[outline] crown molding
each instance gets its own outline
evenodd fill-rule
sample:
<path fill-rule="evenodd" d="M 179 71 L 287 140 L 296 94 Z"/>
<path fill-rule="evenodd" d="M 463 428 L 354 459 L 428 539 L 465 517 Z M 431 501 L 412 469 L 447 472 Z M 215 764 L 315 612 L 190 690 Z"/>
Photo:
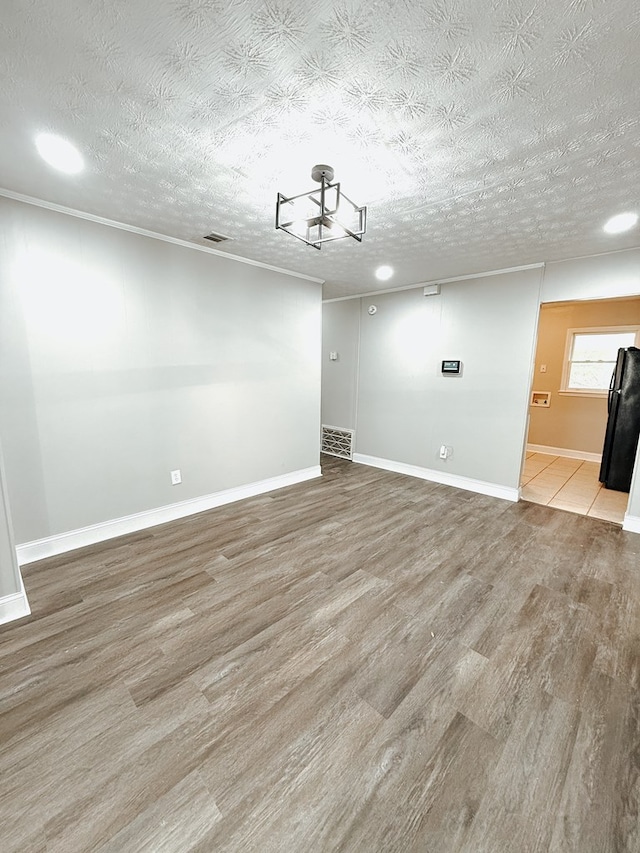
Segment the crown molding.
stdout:
<path fill-rule="evenodd" d="M 324 280 L 304 274 L 281 268 L 261 262 L 218 250 L 211 247 L 199 245 L 191 242 L 99 216 L 19 193 L 0 187 L 0 196 L 16 201 L 28 204 L 121 230 L 191 249 L 211 254 L 230 260 L 298 278 L 318 284 L 323 284 Z"/>
<path fill-rule="evenodd" d="M 546 266 L 544 261 L 535 263 L 457 276 L 446 278 L 439 278 L 393 288 L 375 290 L 346 296 L 323 299 L 325 303 L 342 301 L 399 292 L 416 289 L 435 284 L 442 284 L 487 277 L 534 269 L 542 269 Z"/>

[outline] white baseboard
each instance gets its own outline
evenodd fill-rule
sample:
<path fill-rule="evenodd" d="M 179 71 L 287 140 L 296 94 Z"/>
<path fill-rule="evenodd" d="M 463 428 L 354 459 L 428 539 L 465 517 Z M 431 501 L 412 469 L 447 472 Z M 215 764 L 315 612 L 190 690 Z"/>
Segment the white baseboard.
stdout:
<path fill-rule="evenodd" d="M 0 598 L 0 625 L 30 615 L 31 611 L 27 599 L 24 587 L 21 580 L 21 590 L 17 593 L 5 596 Z"/>
<path fill-rule="evenodd" d="M 626 531 L 640 534 L 640 516 L 625 514 L 622 527 L 623 530 Z"/>
<path fill-rule="evenodd" d="M 437 470 L 424 468 L 409 464 L 356 453 L 353 457 L 354 462 L 371 466 L 466 490 L 514 502 L 519 501 L 519 489 L 507 487 L 458 475 L 451 474 Z"/>
<path fill-rule="evenodd" d="M 570 458 L 600 463 L 602 459 L 602 454 L 583 451 L 572 450 L 565 448 L 547 446 L 531 444 L 526 443 L 526 451 Z"/>
<path fill-rule="evenodd" d="M 18 545 L 16 549 L 19 564 L 22 565 L 84 547 L 171 521 L 281 488 L 297 484 L 321 476 L 321 469 L 319 465 L 290 473 L 173 504 L 96 524 L 38 540 Z"/>

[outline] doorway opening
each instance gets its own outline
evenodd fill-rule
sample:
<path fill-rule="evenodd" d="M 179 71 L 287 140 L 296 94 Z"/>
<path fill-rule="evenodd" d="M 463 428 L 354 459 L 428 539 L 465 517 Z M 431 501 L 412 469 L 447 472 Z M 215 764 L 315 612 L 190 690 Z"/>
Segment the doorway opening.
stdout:
<path fill-rule="evenodd" d="M 640 296 L 611 299 L 548 303 L 541 305 L 538 331 L 525 458 L 521 478 L 521 497 L 525 500 L 622 524 L 629 499 L 629 493 L 606 488 L 598 480 L 608 414 L 608 387 L 619 345 L 640 345 Z"/>

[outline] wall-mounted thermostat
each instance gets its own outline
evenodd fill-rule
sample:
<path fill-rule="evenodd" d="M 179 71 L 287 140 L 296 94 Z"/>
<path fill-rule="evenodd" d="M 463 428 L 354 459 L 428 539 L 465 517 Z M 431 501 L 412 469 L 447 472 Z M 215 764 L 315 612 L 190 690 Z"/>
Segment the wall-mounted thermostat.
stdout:
<path fill-rule="evenodd" d="M 444 374 L 460 374 L 461 368 L 461 360 L 443 360 L 442 363 L 441 372 Z"/>

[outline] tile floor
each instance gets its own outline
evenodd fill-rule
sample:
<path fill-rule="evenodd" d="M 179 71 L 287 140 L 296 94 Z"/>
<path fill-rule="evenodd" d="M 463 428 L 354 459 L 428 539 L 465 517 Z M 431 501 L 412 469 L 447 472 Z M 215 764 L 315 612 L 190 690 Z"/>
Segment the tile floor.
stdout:
<path fill-rule="evenodd" d="M 522 488 L 521 493 L 523 499 L 557 508 L 622 524 L 628 501 L 629 494 L 603 488 L 598 479 L 599 463 L 544 454 L 527 452 L 521 483 Z"/>

